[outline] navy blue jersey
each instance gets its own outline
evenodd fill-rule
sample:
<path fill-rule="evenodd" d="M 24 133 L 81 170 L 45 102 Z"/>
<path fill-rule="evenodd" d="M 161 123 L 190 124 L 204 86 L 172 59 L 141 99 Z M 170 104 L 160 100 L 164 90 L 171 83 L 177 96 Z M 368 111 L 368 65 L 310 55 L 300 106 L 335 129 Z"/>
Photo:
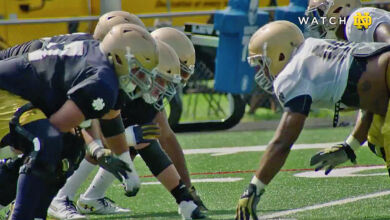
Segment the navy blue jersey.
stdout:
<path fill-rule="evenodd" d="M 115 109 L 118 95 L 119 87 L 117 78 L 113 68 L 106 57 L 101 51 L 99 47 L 99 42 L 92 40 L 88 41 L 77 41 L 70 43 L 51 44 L 47 49 L 40 49 L 26 55 L 0 61 L 0 88 L 20 96 L 25 99 L 31 101 L 35 106 L 39 108 L 48 116 L 55 112 L 69 99 L 73 100 L 83 113 L 86 119 L 96 118 L 100 118 L 111 109 Z"/>
<path fill-rule="evenodd" d="M 126 100 L 121 110 L 121 114 L 125 127 L 126 127 L 137 124 L 140 125 L 148 123 L 153 121 L 155 117 L 158 112 L 159 111 L 155 109 L 153 105 L 147 103 L 142 99 L 144 98 L 138 98 L 134 100 L 130 100 L 130 98 L 126 97 Z"/>

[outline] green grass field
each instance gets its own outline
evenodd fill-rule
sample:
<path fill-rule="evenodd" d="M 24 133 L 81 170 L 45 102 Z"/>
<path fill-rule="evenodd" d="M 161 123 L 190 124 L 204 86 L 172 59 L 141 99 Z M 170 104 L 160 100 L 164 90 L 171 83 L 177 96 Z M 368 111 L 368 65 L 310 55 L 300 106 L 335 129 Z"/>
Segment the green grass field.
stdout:
<path fill-rule="evenodd" d="M 365 147 L 357 152 L 358 165 L 362 165 L 360 171 L 352 171 L 356 176 L 348 177 L 336 177 L 318 178 L 296 177 L 295 174 L 312 171 L 309 165 L 309 158 L 319 149 L 311 149 L 293 150 L 282 170 L 267 188 L 265 193 L 261 199 L 258 209 L 259 216 L 278 219 L 390 219 L 389 205 L 390 201 L 390 181 L 385 169 L 381 167 L 368 170 L 373 165 L 383 165 L 383 162 Z M 207 150 L 208 153 L 191 151 L 186 157 L 193 181 L 205 203 L 210 210 L 207 214 L 209 219 L 233 219 L 237 200 L 249 182 L 263 152 L 252 148 L 244 148 L 253 151 L 247 152 L 228 151 L 230 147 L 263 145 L 267 143 L 273 135 L 273 131 L 252 131 L 248 132 L 225 132 L 182 134 L 177 135 L 185 151 L 192 149 Z M 149 185 L 143 185 L 137 196 L 132 198 L 125 197 L 119 182 L 115 181 L 114 185 L 108 190 L 107 196 L 115 201 L 121 206 L 132 209 L 131 214 L 104 216 L 91 215 L 89 219 L 180 219 L 174 200 L 161 184 Z M 352 128 L 342 128 L 332 129 L 318 129 L 304 130 L 296 144 L 328 143 L 342 141 Z M 150 173 L 140 157 L 136 157 L 135 163 L 143 183 L 156 182 L 156 178 L 150 177 Z M 232 182 L 196 182 L 203 179 L 228 181 Z M 79 193 L 83 192 L 89 183 L 85 183 Z M 350 162 L 343 166 L 353 166 Z M 225 152 L 222 148 L 228 148 Z M 330 146 L 326 144 L 322 147 Z M 322 171 L 320 176 L 324 176 Z"/>

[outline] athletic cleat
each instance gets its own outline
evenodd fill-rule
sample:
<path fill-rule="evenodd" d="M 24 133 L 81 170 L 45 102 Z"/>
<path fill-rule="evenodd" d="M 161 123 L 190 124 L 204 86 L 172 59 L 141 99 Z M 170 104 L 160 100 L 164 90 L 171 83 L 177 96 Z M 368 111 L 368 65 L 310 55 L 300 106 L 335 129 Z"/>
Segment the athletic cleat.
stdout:
<path fill-rule="evenodd" d="M 53 199 L 53 200 L 50 205 L 48 210 L 48 214 L 52 217 L 63 220 L 88 219 L 85 217 L 87 216 L 82 215 L 78 212 L 76 207 L 73 201 L 69 200 L 69 199 L 67 196 L 65 200 L 59 199 Z"/>
<path fill-rule="evenodd" d="M 202 219 L 206 217 L 200 210 L 198 206 L 192 201 L 182 201 L 181 203 L 180 201 L 178 212 L 182 217 L 183 220 Z"/>
<path fill-rule="evenodd" d="M 194 200 L 194 203 L 199 207 L 200 211 L 205 212 L 209 211 L 208 210 L 206 206 L 204 204 L 199 195 L 198 195 L 196 190 L 194 186 L 191 186 L 189 189 L 189 193 L 190 193 Z"/>
<path fill-rule="evenodd" d="M 117 205 L 110 199 L 106 197 L 99 199 L 89 199 L 85 198 L 81 195 L 78 201 L 77 202 L 77 207 L 80 212 L 84 214 L 116 214 L 127 213 L 131 211 L 128 209 L 122 208 Z"/>

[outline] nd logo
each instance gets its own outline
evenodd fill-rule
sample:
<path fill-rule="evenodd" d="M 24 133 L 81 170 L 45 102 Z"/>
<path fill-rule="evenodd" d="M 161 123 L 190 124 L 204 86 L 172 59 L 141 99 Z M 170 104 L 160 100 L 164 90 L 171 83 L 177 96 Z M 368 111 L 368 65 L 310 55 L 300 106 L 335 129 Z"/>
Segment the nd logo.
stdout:
<path fill-rule="evenodd" d="M 357 13 L 355 17 L 354 15 L 354 23 L 353 25 L 357 27 L 357 29 L 361 30 L 364 26 L 364 29 L 368 29 L 368 28 L 372 23 L 372 19 L 368 12 L 365 12 L 363 16 L 361 13 Z"/>

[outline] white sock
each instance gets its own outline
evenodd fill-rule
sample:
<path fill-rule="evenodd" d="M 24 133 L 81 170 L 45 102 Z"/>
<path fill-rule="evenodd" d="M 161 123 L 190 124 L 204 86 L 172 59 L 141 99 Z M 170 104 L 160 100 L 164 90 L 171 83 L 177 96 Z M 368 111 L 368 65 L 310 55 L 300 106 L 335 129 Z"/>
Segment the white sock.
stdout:
<path fill-rule="evenodd" d="M 265 184 L 259 180 L 256 176 L 253 176 L 253 177 L 251 181 L 252 184 L 256 185 L 257 190 L 256 193 L 258 195 L 259 195 L 261 190 L 265 188 L 266 184 Z"/>
<path fill-rule="evenodd" d="M 127 151 L 123 153 L 118 156 L 118 158 L 127 163 L 128 164 L 129 164 L 130 169 L 135 172 L 136 175 L 136 171 L 132 160 L 131 159 L 129 151 Z"/>
<path fill-rule="evenodd" d="M 99 168 L 99 169 L 92 182 L 89 186 L 85 193 L 83 194 L 83 198 L 94 199 L 100 199 L 104 197 L 106 191 L 113 181 L 114 181 L 115 177 L 114 175 L 102 168 Z"/>
<path fill-rule="evenodd" d="M 107 171 L 102 168 L 99 168 L 99 170 L 92 182 L 85 193 L 83 194 L 83 198 L 92 199 L 99 199 L 104 197 L 106 191 L 113 181 L 114 181 L 115 177 L 114 175 Z M 135 171 L 129 152 L 130 151 L 126 151 L 118 156 L 118 158 L 129 164 L 131 169 Z"/>
<path fill-rule="evenodd" d="M 77 191 L 81 185 L 87 178 L 89 175 L 93 170 L 95 166 L 95 165 L 89 162 L 85 159 L 83 159 L 79 166 L 79 168 L 75 171 L 73 175 L 68 178 L 65 184 L 60 190 L 55 198 L 56 199 L 66 200 L 65 199 L 67 196 L 72 202 L 74 198 Z"/>

